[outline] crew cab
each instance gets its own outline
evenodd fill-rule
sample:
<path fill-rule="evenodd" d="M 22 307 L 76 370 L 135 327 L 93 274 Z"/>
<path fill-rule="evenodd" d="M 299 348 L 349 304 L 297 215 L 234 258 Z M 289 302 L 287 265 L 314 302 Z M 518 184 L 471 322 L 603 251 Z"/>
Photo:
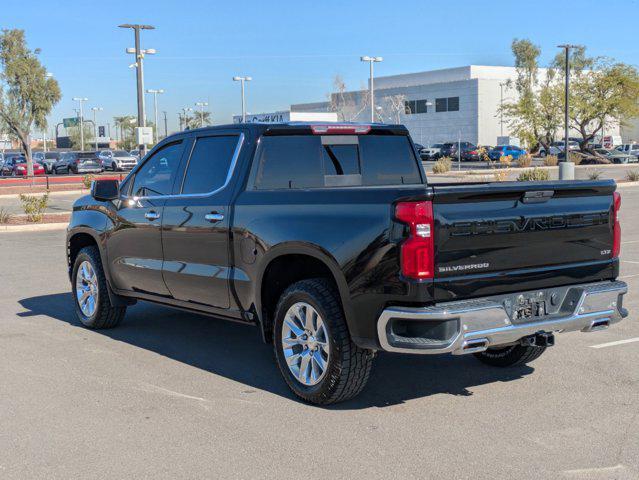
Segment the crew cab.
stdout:
<path fill-rule="evenodd" d="M 107 179 L 94 181 L 90 194 L 75 201 L 67 235 L 68 267 L 77 317 L 88 328 L 112 328 L 123 319 L 127 307 L 140 299 L 257 326 L 265 342 L 272 342 L 276 361 L 286 383 L 297 396 L 311 403 L 328 404 L 357 396 L 366 383 L 377 351 L 413 354 L 472 354 L 488 366 L 505 367 L 531 362 L 553 344 L 556 332 L 601 330 L 627 316 L 622 300 L 628 286 L 618 279 L 620 242 L 620 198 L 613 180 L 452 184 L 429 185 L 407 130 L 403 126 L 375 124 L 244 124 L 183 131 L 159 142 L 121 183 Z"/>

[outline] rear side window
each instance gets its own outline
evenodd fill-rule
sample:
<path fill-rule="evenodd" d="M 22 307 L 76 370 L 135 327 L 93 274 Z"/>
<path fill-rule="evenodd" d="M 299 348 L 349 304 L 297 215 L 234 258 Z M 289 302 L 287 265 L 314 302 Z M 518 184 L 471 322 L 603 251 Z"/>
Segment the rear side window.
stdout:
<path fill-rule="evenodd" d="M 235 149 L 239 138 L 234 136 L 220 136 L 202 137 L 197 139 L 188 164 L 182 190 L 182 194 L 200 194 L 213 192 L 223 186 L 226 180 Z"/>
<path fill-rule="evenodd" d="M 266 136 L 261 138 L 257 156 L 254 185 L 256 189 L 284 189 L 352 186 L 365 186 L 415 184 L 423 183 L 414 153 L 407 136 L 377 135 L 347 136 L 322 136 L 300 135 L 298 136 Z"/>

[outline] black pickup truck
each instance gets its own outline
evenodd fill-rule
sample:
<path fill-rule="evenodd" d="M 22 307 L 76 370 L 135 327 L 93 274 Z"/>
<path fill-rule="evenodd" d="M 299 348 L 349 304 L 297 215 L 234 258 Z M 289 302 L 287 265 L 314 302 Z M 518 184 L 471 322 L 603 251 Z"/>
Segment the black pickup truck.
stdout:
<path fill-rule="evenodd" d="M 91 194 L 76 200 L 68 229 L 68 265 L 78 319 L 88 328 L 109 328 L 120 322 L 128 305 L 143 300 L 257 325 L 265 342 L 272 342 L 282 376 L 296 395 L 309 402 L 326 404 L 352 398 L 365 387 L 377 350 L 415 354 L 472 354 L 488 365 L 505 367 L 533 361 L 554 343 L 554 332 L 600 330 L 628 315 L 621 302 L 628 286 L 618 280 L 620 239 L 618 215 L 620 200 L 614 181 L 526 182 L 429 185 L 406 128 L 379 124 L 289 124 L 220 126 L 183 132 L 162 140 L 119 185 L 115 180 L 95 180 Z"/>

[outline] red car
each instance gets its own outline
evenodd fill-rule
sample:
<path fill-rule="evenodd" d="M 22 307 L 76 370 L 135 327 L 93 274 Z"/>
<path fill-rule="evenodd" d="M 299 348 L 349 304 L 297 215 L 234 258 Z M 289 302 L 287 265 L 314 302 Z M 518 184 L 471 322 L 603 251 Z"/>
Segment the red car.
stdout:
<path fill-rule="evenodd" d="M 16 155 L 14 156 L 7 156 L 1 170 L 1 176 L 27 176 L 27 167 L 26 158 L 22 155 Z M 42 164 L 33 162 L 33 171 L 34 175 L 45 175 L 45 170 Z"/>

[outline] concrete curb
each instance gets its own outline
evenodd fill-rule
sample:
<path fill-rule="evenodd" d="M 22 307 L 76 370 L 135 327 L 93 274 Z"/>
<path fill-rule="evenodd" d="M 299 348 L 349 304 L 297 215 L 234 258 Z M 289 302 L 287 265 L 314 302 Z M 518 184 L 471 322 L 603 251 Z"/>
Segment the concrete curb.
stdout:
<path fill-rule="evenodd" d="M 64 195 L 68 194 L 81 195 L 90 193 L 88 190 L 70 190 L 66 191 L 62 190 L 60 191 L 50 191 L 49 194 L 50 198 L 52 196 Z M 14 194 L 0 194 L 0 198 L 19 198 L 20 193 L 16 193 Z M 35 191 L 31 192 L 23 192 L 23 194 L 30 195 L 43 195 L 46 191 Z"/>
<path fill-rule="evenodd" d="M 617 188 L 635 187 L 639 186 L 639 181 L 636 181 L 632 182 L 617 182 Z"/>
<path fill-rule="evenodd" d="M 23 232 L 52 231 L 50 230 L 62 230 L 67 229 L 68 223 L 46 223 L 44 224 L 38 224 L 16 225 L 0 225 L 0 233 Z"/>

